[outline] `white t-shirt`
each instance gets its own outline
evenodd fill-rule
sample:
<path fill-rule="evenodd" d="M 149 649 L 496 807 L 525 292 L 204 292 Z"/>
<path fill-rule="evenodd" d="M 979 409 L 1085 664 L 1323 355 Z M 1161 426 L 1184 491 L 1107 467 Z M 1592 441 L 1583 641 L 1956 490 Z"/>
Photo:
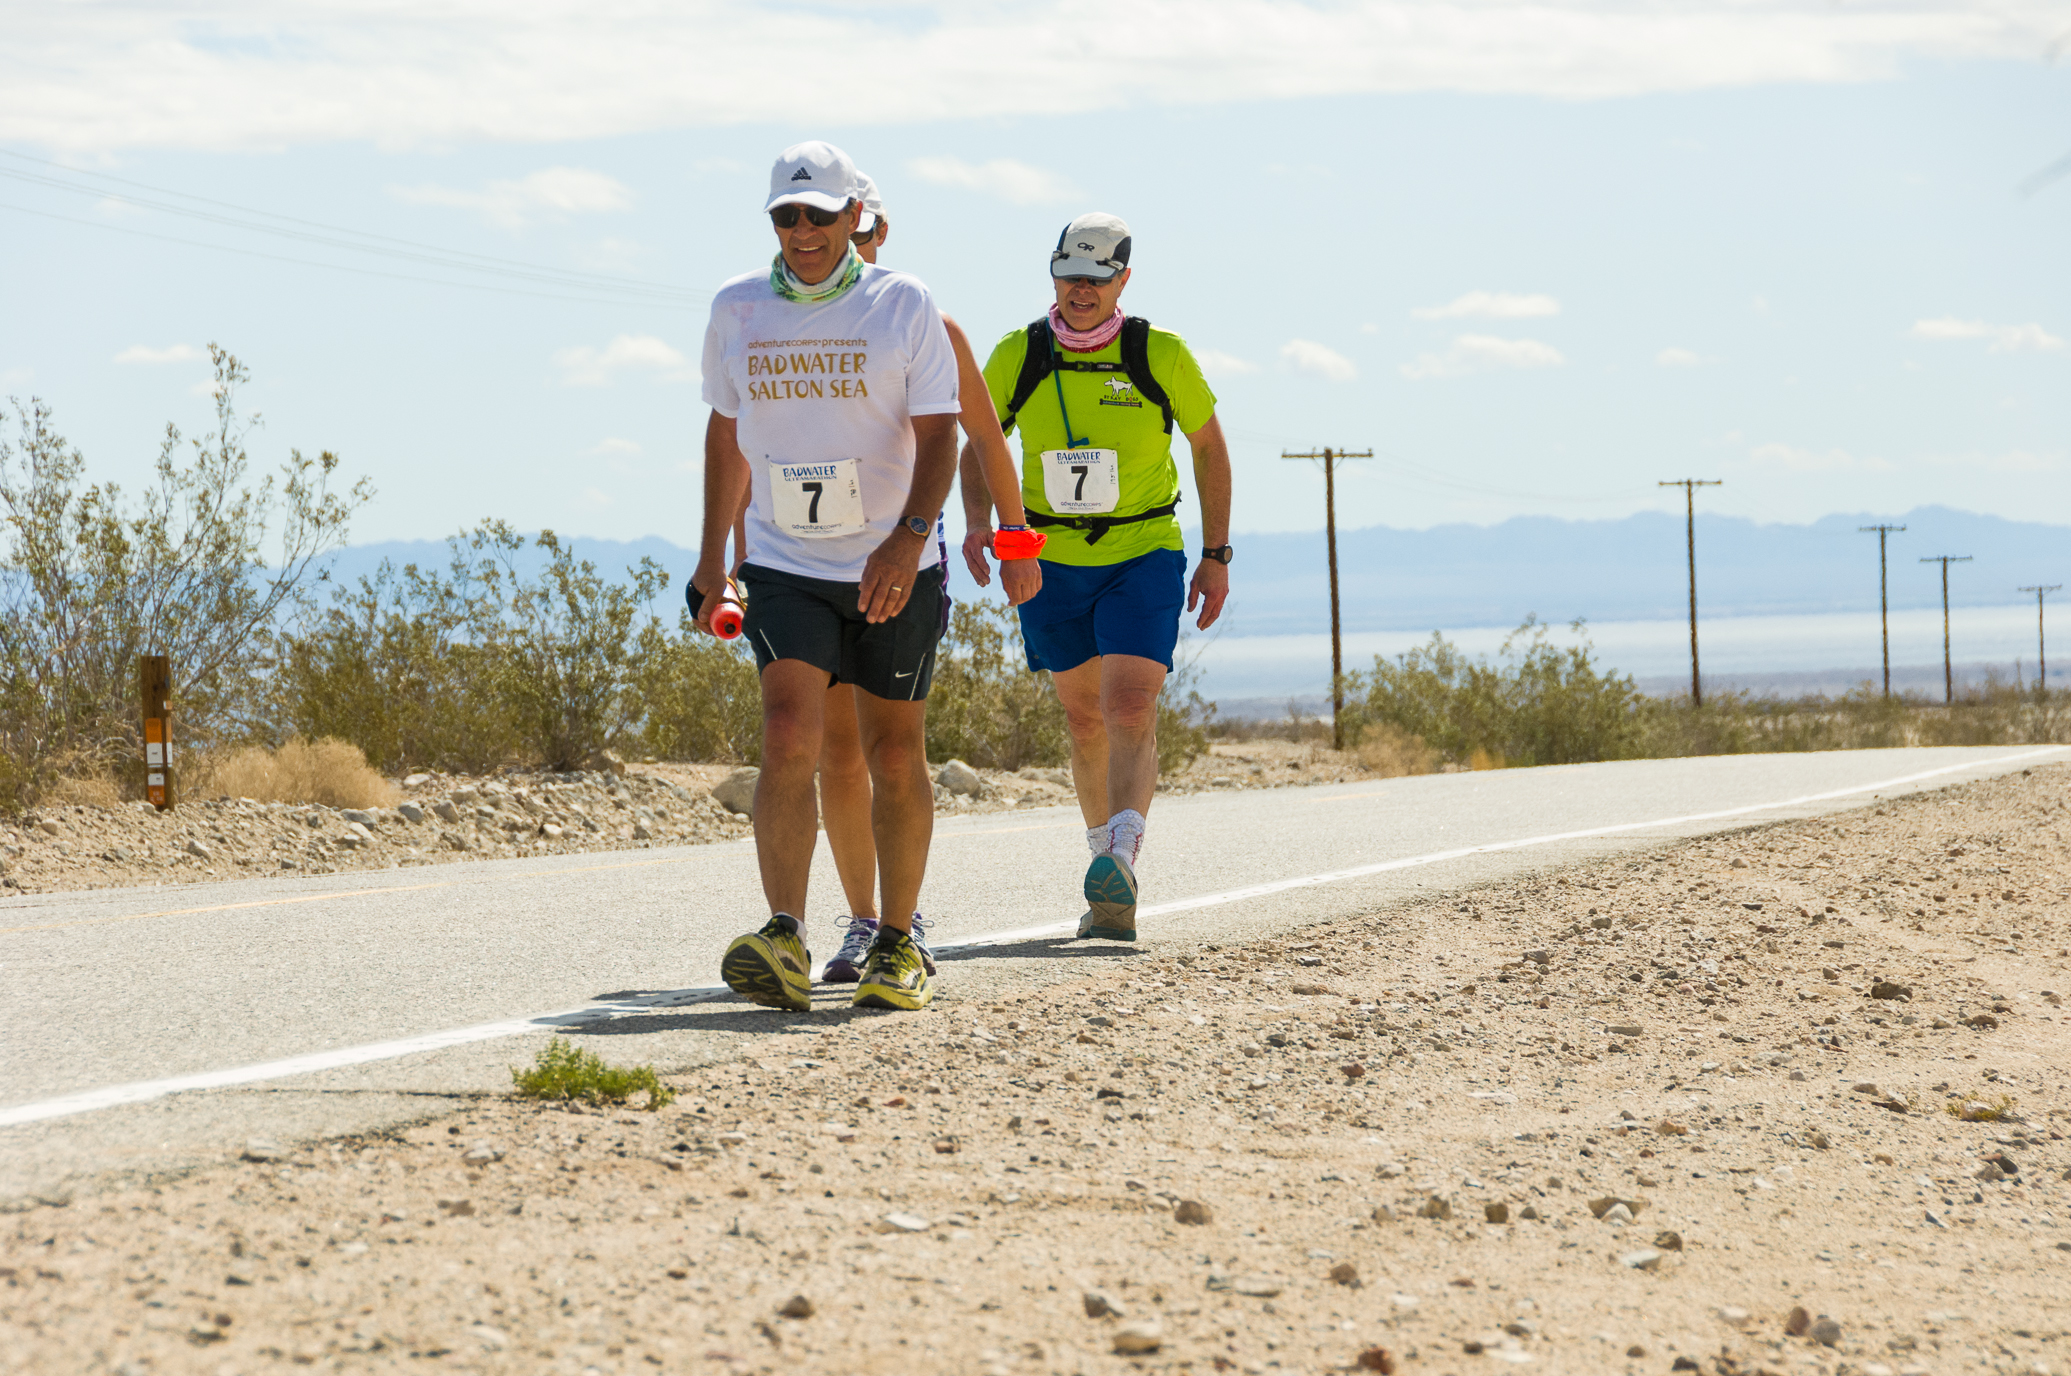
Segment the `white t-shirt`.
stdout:
<path fill-rule="evenodd" d="M 909 496 L 916 450 L 912 416 L 958 413 L 958 367 L 945 327 L 925 285 L 910 275 L 866 264 L 856 285 L 825 305 L 787 302 L 770 288 L 767 270 L 730 279 L 715 297 L 703 353 L 703 401 L 737 423 L 738 443 L 751 471 L 752 494 L 746 520 L 750 563 L 827 581 L 858 582 L 870 553 L 895 529 Z M 942 557 L 934 541 L 922 551 L 921 567 L 933 567 Z"/>

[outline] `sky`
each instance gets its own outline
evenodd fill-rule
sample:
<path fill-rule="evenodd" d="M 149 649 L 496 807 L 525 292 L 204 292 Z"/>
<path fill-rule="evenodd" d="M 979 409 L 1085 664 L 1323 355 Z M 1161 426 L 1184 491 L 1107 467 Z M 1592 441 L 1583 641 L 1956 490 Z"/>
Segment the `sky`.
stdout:
<path fill-rule="evenodd" d="M 1419 527 L 1532 515 L 1604 519 L 1683 503 L 1661 480 L 1704 477 L 1703 509 L 1777 524 L 1934 505 L 2071 525 L 2071 0 L 1686 0 L 1066 4 L 224 3 L 5 2 L 0 67 L 0 396 L 43 399 L 97 477 L 141 481 L 169 422 L 198 435 L 211 421 L 207 345 L 220 342 L 249 366 L 254 461 L 329 449 L 379 490 L 353 527 L 355 541 L 437 538 L 488 516 L 595 538 L 696 540 L 702 408 L 695 369 L 711 290 L 775 251 L 760 207 L 775 153 L 806 137 L 840 143 L 884 189 L 892 231 L 883 262 L 918 274 L 985 345 L 1043 309 L 1047 254 L 1065 220 L 1096 207 L 1130 220 L 1137 271 L 1123 304 L 1190 340 L 1216 388 L 1236 467 L 1236 532 L 1319 529 L 1323 480 L 1283 449 L 1372 448 L 1340 478 L 1341 525 Z"/>

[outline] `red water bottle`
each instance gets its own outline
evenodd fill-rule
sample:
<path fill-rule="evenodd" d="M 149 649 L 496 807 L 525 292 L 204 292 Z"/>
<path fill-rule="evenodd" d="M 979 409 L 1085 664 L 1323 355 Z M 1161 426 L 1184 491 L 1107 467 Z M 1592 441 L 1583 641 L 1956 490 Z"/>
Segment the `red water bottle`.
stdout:
<path fill-rule="evenodd" d="M 739 637 L 743 630 L 745 614 L 744 594 L 730 577 L 720 595 L 720 602 L 711 619 L 712 629 L 715 635 L 722 640 L 731 640 Z M 687 585 L 687 602 L 694 617 L 703 606 L 705 594 L 692 583 Z"/>

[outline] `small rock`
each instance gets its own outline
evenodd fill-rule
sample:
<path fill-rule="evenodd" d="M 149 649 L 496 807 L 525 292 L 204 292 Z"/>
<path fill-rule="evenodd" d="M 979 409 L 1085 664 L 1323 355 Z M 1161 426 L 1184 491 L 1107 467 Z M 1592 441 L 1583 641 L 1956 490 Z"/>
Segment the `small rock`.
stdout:
<path fill-rule="evenodd" d="M 777 1312 L 782 1317 L 794 1319 L 804 1319 L 812 1317 L 815 1312 L 815 1308 L 811 1300 L 802 1294 L 795 1294 L 780 1306 Z"/>
<path fill-rule="evenodd" d="M 1162 1343 L 1162 1325 L 1156 1318 L 1145 1318 L 1123 1324 L 1116 1329 L 1112 1339 L 1114 1352 L 1127 1355 L 1154 1353 L 1159 1350 Z"/>
<path fill-rule="evenodd" d="M 973 797 L 979 796 L 983 789 L 983 780 L 976 770 L 961 760 L 950 760 L 937 771 L 936 782 L 952 794 Z"/>
<path fill-rule="evenodd" d="M 461 817 L 459 809 L 454 802 L 447 800 L 438 800 L 432 806 L 432 813 L 442 820 L 449 823 L 457 823 Z"/>
<path fill-rule="evenodd" d="M 565 829 L 556 823 L 544 823 L 541 828 L 541 835 L 550 840 L 558 839 L 565 834 Z"/>
<path fill-rule="evenodd" d="M 255 1137 L 247 1140 L 242 1153 L 242 1159 L 251 1162 L 266 1163 L 277 1162 L 284 1159 L 285 1153 L 282 1147 L 270 1139 Z"/>
<path fill-rule="evenodd" d="M 717 1134 L 715 1140 L 721 1147 L 738 1147 L 745 1146 L 747 1141 L 747 1134 L 737 1131 L 730 1131 Z"/>
<path fill-rule="evenodd" d="M 1643 1212 L 1647 1205 L 1647 1201 L 1635 1198 L 1624 1199 L 1607 1196 L 1589 1200 L 1587 1205 L 1593 1216 L 1599 1219 L 1605 1218 L 1614 1207 L 1622 1206 L 1626 1212 L 1628 1221 Z"/>
<path fill-rule="evenodd" d="M 436 1201 L 437 1207 L 449 1217 L 472 1217 L 475 1212 L 472 1200 L 467 1198 L 441 1198 Z"/>
<path fill-rule="evenodd" d="M 1841 1326 L 1829 1316 L 1821 1315 L 1811 1324 L 1810 1335 L 1815 1342 L 1828 1347 L 1837 1347 L 1842 1334 Z"/>
<path fill-rule="evenodd" d="M 1812 1322 L 1810 1313 L 1803 1306 L 1794 1306 L 1785 1318 L 1784 1329 L 1787 1336 L 1796 1337 L 1804 1336 L 1810 1329 Z"/>
<path fill-rule="evenodd" d="M 1718 1315 L 1721 1320 L 1730 1326 L 1736 1328 L 1743 1328 L 1752 1320 L 1750 1312 L 1742 1308 L 1731 1306 L 1725 1306 L 1718 1309 Z"/>
<path fill-rule="evenodd" d="M 404 787 L 409 788 L 418 787 L 431 781 L 431 774 L 420 772 L 407 775 L 402 782 Z"/>
<path fill-rule="evenodd" d="M 937 1154 L 953 1154 L 960 1150 L 959 1140 L 953 1137 L 945 1137 L 933 1141 L 932 1145 L 933 1151 Z"/>
<path fill-rule="evenodd" d="M 213 857 L 209 848 L 197 839 L 190 839 L 183 848 L 186 853 L 205 862 Z"/>
<path fill-rule="evenodd" d="M 1622 1202 L 1615 1202 L 1600 1217 L 1604 1221 L 1615 1226 L 1633 1222 L 1633 1214 L 1626 1204 Z"/>
<path fill-rule="evenodd" d="M 1821 1130 L 1813 1130 L 1808 1134 L 1807 1139 L 1812 1146 L 1820 1150 L 1828 1150 L 1831 1146 L 1831 1139 Z"/>
<path fill-rule="evenodd" d="M 711 789 L 712 797 L 731 812 L 743 816 L 752 816 L 755 791 L 760 771 L 755 767 L 744 767 L 736 770 Z"/>
<path fill-rule="evenodd" d="M 1657 1234 L 1654 1240 L 1654 1246 L 1665 1251 L 1683 1251 L 1683 1240 L 1678 1232 L 1671 1230 L 1663 1230 Z"/>
<path fill-rule="evenodd" d="M 1391 1352 L 1384 1348 L 1375 1347 L 1361 1351 L 1357 1358 L 1357 1365 L 1360 1370 L 1384 1373 L 1384 1376 L 1391 1376 L 1397 1369 Z"/>
<path fill-rule="evenodd" d="M 1637 1037 L 1643 1034 L 1643 1028 L 1636 1024 L 1616 1024 L 1607 1026 L 1606 1031 L 1609 1035 L 1621 1037 Z"/>
<path fill-rule="evenodd" d="M 653 839 L 654 832 L 645 821 L 636 820 L 632 829 L 632 838 L 636 840 Z"/>
<path fill-rule="evenodd" d="M 1986 1161 L 1975 1174 L 1975 1178 L 1981 1182 L 1992 1183 L 1997 1182 L 2006 1178 L 2006 1174 L 1996 1162 Z"/>
<path fill-rule="evenodd" d="M 405 821 L 414 824 L 423 822 L 427 815 L 424 808 L 417 803 L 405 801 L 397 806 L 397 812 Z"/>
<path fill-rule="evenodd" d="M 253 1285 L 254 1281 L 250 1272 L 242 1270 L 232 1270 L 225 1276 L 225 1284 L 232 1286 L 247 1287 Z"/>
<path fill-rule="evenodd" d="M 1963 1020 L 1965 1024 L 1979 1030 L 1995 1030 L 1999 1025 L 1998 1019 L 1990 1014 L 1980 1013 Z"/>
<path fill-rule="evenodd" d="M 1484 1208 L 1485 1220 L 1492 1224 L 1507 1224 L 1510 1219 L 1510 1210 L 1507 1203 L 1499 1201 L 1492 1201 L 1485 1204 Z"/>
<path fill-rule="evenodd" d="M 1125 1317 L 1128 1311 L 1122 1304 L 1106 1291 L 1098 1289 L 1089 1289 L 1082 1294 L 1082 1303 L 1087 1317 L 1094 1319 L 1109 1317 Z"/>
<path fill-rule="evenodd" d="M 1642 1358 L 1646 1356 L 1646 1350 L 1642 1345 L 1634 1344 L 1625 1349 L 1627 1358 Z"/>
<path fill-rule="evenodd" d="M 478 1142 L 471 1145 L 463 1154 L 463 1161 L 476 1164 L 492 1163 L 501 1160 L 504 1154 L 502 1150 L 491 1143 Z"/>
<path fill-rule="evenodd" d="M 1244 1276 L 1236 1279 L 1230 1286 L 1238 1294 L 1250 1297 L 1271 1298 L 1280 1295 L 1285 1287 L 1280 1282 L 1266 1277 Z"/>
<path fill-rule="evenodd" d="M 346 822 L 370 828 L 378 824 L 378 819 L 374 813 L 359 809 L 342 809 L 340 815 Z"/>
<path fill-rule="evenodd" d="M 1622 1265 L 1630 1269 L 1653 1271 L 1658 1269 L 1663 1259 L 1663 1253 L 1659 1250 L 1649 1248 L 1626 1253 L 1620 1259 Z"/>
<path fill-rule="evenodd" d="M 1881 1000 L 1910 1000 L 1914 994 L 1912 988 L 1895 982 L 1879 980 L 1872 985 L 1871 998 Z"/>
<path fill-rule="evenodd" d="M 1655 1124 L 1655 1130 L 1659 1135 L 1668 1136 L 1679 1136 L 1688 1135 L 1688 1127 L 1670 1119 L 1664 1118 Z"/>
<path fill-rule="evenodd" d="M 910 1213 L 897 1211 L 883 1215 L 877 1222 L 875 1228 L 877 1232 L 887 1234 L 906 1234 L 922 1232 L 931 1227 L 930 1221 Z"/>
<path fill-rule="evenodd" d="M 1384 1204 L 1376 1207 L 1372 1212 L 1371 1218 L 1374 1223 L 1392 1223 L 1397 1221 L 1397 1215 L 1392 1207 Z"/>
<path fill-rule="evenodd" d="M 1425 1219 L 1440 1220 L 1448 1220 L 1453 1216 L 1449 1201 L 1439 1196 L 1430 1196 L 1418 1209 L 1418 1216 Z"/>
<path fill-rule="evenodd" d="M 1349 1080 L 1356 1080 L 1363 1077 L 1367 1071 L 1362 1063 L 1346 1063 L 1339 1067 L 1342 1074 Z"/>
<path fill-rule="evenodd" d="M 1180 1224 L 1197 1225 L 1207 1225 L 1213 1222 L 1213 1213 L 1209 1206 L 1199 1200 L 1181 1200 L 1174 1210 L 1174 1220 Z"/>
<path fill-rule="evenodd" d="M 1851 1086 L 1851 1092 L 1875 1098 L 1882 1092 L 1876 1084 L 1869 1082 L 1860 1082 Z"/>
<path fill-rule="evenodd" d="M 1339 1262 L 1329 1271 L 1329 1278 L 1334 1282 L 1352 1288 L 1360 1288 L 1363 1283 L 1354 1264 L 1350 1262 Z"/>

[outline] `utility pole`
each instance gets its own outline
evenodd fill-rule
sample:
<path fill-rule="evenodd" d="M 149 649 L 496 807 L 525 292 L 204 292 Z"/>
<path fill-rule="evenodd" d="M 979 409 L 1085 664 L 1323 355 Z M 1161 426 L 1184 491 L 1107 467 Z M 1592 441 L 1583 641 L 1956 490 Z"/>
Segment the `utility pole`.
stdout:
<path fill-rule="evenodd" d="M 2038 623 L 2039 699 L 2046 701 L 2048 689 L 2046 674 L 2046 644 L 2044 636 L 2044 624 L 2043 601 L 2047 594 L 2061 589 L 2063 585 L 2032 585 L 2019 588 L 2019 592 L 2035 592 L 2038 606 Z"/>
<path fill-rule="evenodd" d="M 1882 644 L 1883 696 L 1888 700 L 1890 696 L 1890 685 L 1886 543 L 1888 533 L 1905 531 L 1906 527 L 1902 525 L 1879 524 L 1859 528 L 1859 532 L 1876 532 L 1879 536 L 1880 592 L 1880 624 Z"/>
<path fill-rule="evenodd" d="M 1303 453 L 1282 452 L 1282 459 L 1321 460 L 1326 481 L 1326 528 L 1329 581 L 1332 658 L 1333 748 L 1341 751 L 1343 747 L 1342 717 L 1343 701 L 1343 680 L 1339 586 L 1334 507 L 1334 468 L 1336 462 L 1347 459 L 1374 457 L 1371 449 L 1357 452 L 1326 447 L 1320 450 Z"/>
<path fill-rule="evenodd" d="M 1953 681 L 1950 642 L 1950 625 L 1948 579 L 1948 565 L 1952 562 L 1970 562 L 1973 556 L 1943 556 L 1923 557 L 1920 562 L 1938 562 L 1941 566 L 1941 580 L 1944 621 L 1945 701 L 1945 705 L 1953 704 Z"/>
<path fill-rule="evenodd" d="M 1693 707 L 1702 707 L 1701 682 L 1699 668 L 1697 607 L 1694 553 L 1694 490 L 1696 486 L 1722 485 L 1722 480 L 1684 479 L 1658 482 L 1659 486 L 1683 486 L 1686 491 L 1686 539 L 1688 555 L 1690 627 L 1692 674 L 1691 680 Z"/>

